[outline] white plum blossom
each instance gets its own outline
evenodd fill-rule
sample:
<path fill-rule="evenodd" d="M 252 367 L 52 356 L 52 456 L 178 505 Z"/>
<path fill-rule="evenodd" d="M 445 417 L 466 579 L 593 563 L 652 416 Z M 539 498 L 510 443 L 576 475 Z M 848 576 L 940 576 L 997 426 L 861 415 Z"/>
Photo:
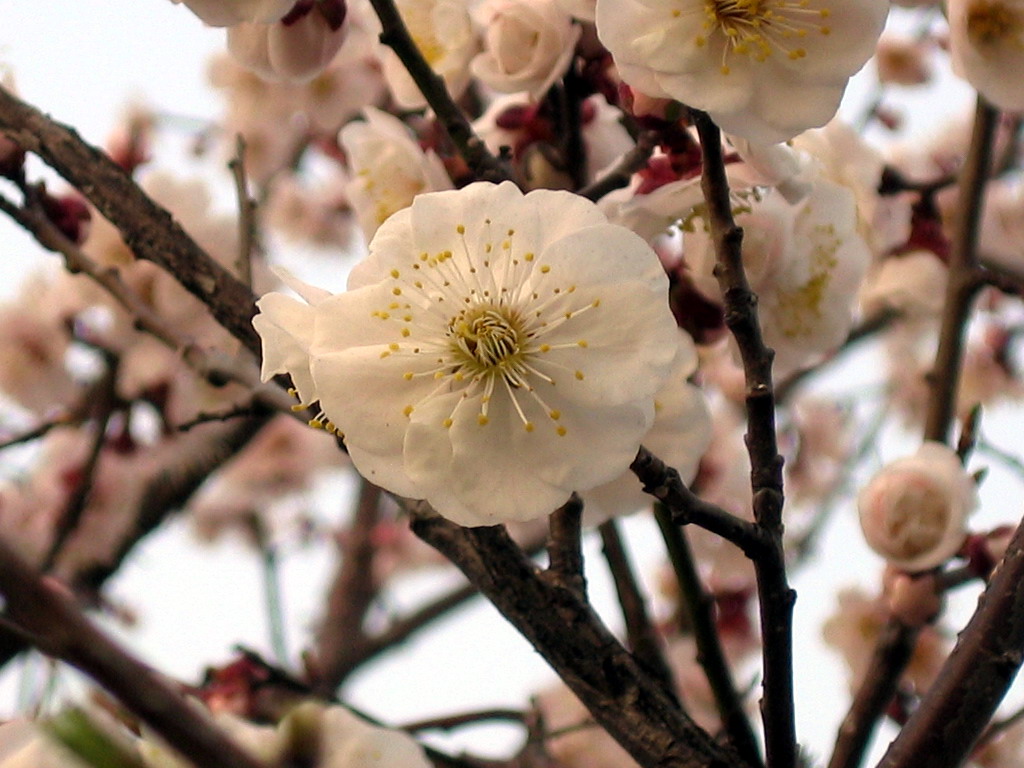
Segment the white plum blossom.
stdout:
<path fill-rule="evenodd" d="M 948 0 L 948 13 L 950 32 L 950 52 L 954 72 L 963 77 L 989 101 L 1002 110 L 1024 110 L 1024 79 L 1014 75 L 1024 68 L 1024 0 Z"/>
<path fill-rule="evenodd" d="M 978 502 L 975 483 L 954 451 L 942 443 L 926 441 L 915 454 L 892 462 L 881 469 L 862 490 L 857 499 L 862 530 L 869 546 L 892 565 L 905 571 L 920 571 L 939 566 L 959 550 L 966 535 L 966 520 Z"/>
<path fill-rule="evenodd" d="M 834 116 L 849 78 L 864 65 L 872 53 L 889 10 L 888 0 L 598 0 L 596 16 L 598 36 L 611 53 L 621 78 L 633 88 L 651 97 L 674 99 L 706 112 L 725 132 L 764 143 L 782 142 L 809 128 L 823 125 Z"/>
<path fill-rule="evenodd" d="M 687 381 L 697 370 L 698 354 L 692 338 L 682 330 L 680 348 L 670 377 L 655 396 L 655 421 L 650 431 L 643 439 L 643 445 L 664 462 L 678 471 L 682 481 L 687 484 L 693 481 L 702 457 L 711 443 L 712 432 L 709 406 L 702 390 Z M 597 525 L 614 516 L 631 513 L 650 506 L 653 498 L 644 492 L 633 472 L 627 470 L 618 477 L 583 494 L 584 506 L 584 522 L 588 525 Z"/>
<path fill-rule="evenodd" d="M 938 317 L 944 304 L 948 270 L 939 257 L 927 250 L 915 250 L 910 252 L 886 258 L 870 274 L 861 292 L 861 304 L 867 315 L 893 309 L 906 317 Z"/>
<path fill-rule="evenodd" d="M 468 526 L 540 518 L 565 502 L 574 491 L 584 492 L 617 476 L 627 468 L 654 420 L 655 395 L 669 375 L 680 341 L 667 301 L 667 278 L 654 252 L 635 234 L 609 223 L 591 202 L 566 192 L 540 190 L 524 195 L 512 184 L 475 183 L 460 190 L 425 194 L 383 223 L 369 247 L 369 256 L 352 270 L 348 292 L 315 303 L 312 335 L 291 342 L 286 333 L 308 334 L 308 324 L 288 316 L 298 308 L 269 296 L 261 299 L 257 327 L 273 326 L 274 334 L 264 335 L 264 378 L 282 372 L 310 374 L 314 392 L 305 401 L 318 400 L 330 427 L 342 432 L 353 463 L 369 480 L 399 495 L 427 500 L 445 517 Z M 308 344 L 309 360 L 290 354 Z"/>
<path fill-rule="evenodd" d="M 870 261 L 870 251 L 857 231 L 857 213 L 852 191 L 819 178 L 804 201 L 792 206 L 774 189 L 761 200 L 751 197 L 749 210 L 735 217 L 744 230 L 743 259 L 752 288 L 759 297 L 759 310 L 766 343 L 776 351 L 773 371 L 780 377 L 806 366 L 830 352 L 844 340 L 852 324 L 854 300 Z M 717 283 L 712 275 L 715 262 L 714 247 L 702 218 L 692 230 L 684 232 L 684 253 L 699 288 L 710 297 L 719 296 Z"/>
<path fill-rule="evenodd" d="M 478 39 L 471 21 L 467 0 L 398 0 L 395 4 L 420 52 L 433 71 L 442 78 L 453 97 L 459 98 L 470 82 L 470 62 L 479 49 Z M 404 109 L 418 109 L 426 105 L 425 98 L 395 53 L 389 48 L 381 46 L 381 58 L 385 78 L 397 104 Z"/>
<path fill-rule="evenodd" d="M 488 0 L 476 13 L 484 32 L 483 51 L 471 61 L 471 72 L 484 84 L 501 93 L 528 92 L 532 98 L 539 99 L 566 70 L 573 55 L 582 30 L 553 0 Z"/>
<path fill-rule="evenodd" d="M 307 81 L 317 76 L 331 63 L 346 38 L 348 30 L 346 24 L 335 26 L 314 9 L 288 24 L 278 22 L 270 24 L 248 22 L 232 26 L 227 33 L 228 50 L 239 62 L 267 80 Z"/>
<path fill-rule="evenodd" d="M 352 177 L 346 185 L 347 195 L 368 241 L 385 220 L 394 213 L 409 206 L 417 194 L 448 189 L 453 187 L 441 161 L 433 151 L 425 151 L 413 140 L 408 129 L 401 120 L 378 109 L 369 107 L 364 110 L 366 120 L 349 123 L 339 134 L 339 141 L 346 153 Z"/>
<path fill-rule="evenodd" d="M 171 0 L 177 4 L 184 3 L 192 12 L 208 25 L 216 27 L 228 27 L 245 22 L 271 23 L 284 17 L 295 4 L 296 0 Z"/>

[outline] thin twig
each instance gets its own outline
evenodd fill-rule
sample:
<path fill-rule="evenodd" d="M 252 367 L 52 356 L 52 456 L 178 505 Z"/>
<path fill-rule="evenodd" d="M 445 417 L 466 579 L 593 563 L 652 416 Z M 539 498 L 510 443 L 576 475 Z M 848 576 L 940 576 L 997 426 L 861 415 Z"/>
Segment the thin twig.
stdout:
<path fill-rule="evenodd" d="M 783 547 L 783 461 L 777 446 L 772 369 L 774 352 L 764 344 L 757 312 L 757 298 L 747 281 L 742 256 L 742 231 L 734 221 L 719 129 L 706 113 L 691 110 L 692 120 L 699 134 L 703 164 L 702 187 L 708 210 L 708 221 L 716 253 L 715 275 L 723 294 L 726 324 L 738 346 L 745 376 L 747 423 L 746 445 L 751 464 L 754 519 L 767 544 L 753 561 L 757 579 L 763 647 L 763 687 L 762 712 L 765 732 L 767 763 L 774 768 L 795 768 L 799 756 L 796 738 L 793 690 L 792 615 L 795 593 L 788 585 Z"/>
<path fill-rule="evenodd" d="M 413 722 L 398 726 L 399 729 L 410 733 L 415 733 L 426 730 L 437 730 L 450 731 L 461 727 L 474 725 L 490 721 L 504 721 L 522 723 L 526 720 L 526 713 L 520 710 L 506 709 L 487 709 L 476 711 L 438 717 Z"/>
<path fill-rule="evenodd" d="M 828 768 L 856 768 L 861 765 L 882 715 L 897 691 L 903 673 L 912 656 L 920 629 L 906 625 L 892 617 L 880 633 L 866 674 L 855 694 L 849 709 L 840 726 Z"/>
<path fill-rule="evenodd" d="M 659 503 L 655 508 L 655 517 L 664 540 L 671 564 L 680 588 L 683 603 L 697 649 L 697 661 L 704 670 L 726 733 L 730 741 L 751 766 L 763 765 L 757 740 L 737 689 L 716 628 L 714 598 L 704 587 L 697 570 L 695 560 L 684 530 L 671 521 L 671 513 Z"/>
<path fill-rule="evenodd" d="M 0 442 L 0 451 L 44 437 L 50 431 L 55 428 L 75 423 L 80 417 L 70 414 L 66 414 L 42 423 L 33 428 L 14 436 Z"/>
<path fill-rule="evenodd" d="M 609 734 L 644 768 L 688 768 L 696 764 L 712 768 L 746 764 L 730 747 L 718 744 L 692 721 L 618 642 L 578 593 L 543 578 L 534 563 L 515 545 L 502 527 L 466 529 L 433 514 L 414 514 L 413 531 L 455 563 L 548 662 Z"/>
<path fill-rule="evenodd" d="M 0 86 L 0 129 L 25 150 L 33 152 L 90 200 L 105 217 L 119 229 L 127 245 L 138 257 L 152 261 L 167 270 L 191 293 L 209 307 L 214 318 L 256 355 L 260 353 L 260 340 L 250 322 L 255 310 L 252 291 L 216 262 L 192 240 L 167 210 L 154 203 L 124 170 L 103 153 L 87 143 L 71 128 L 54 121 Z"/>
<path fill-rule="evenodd" d="M 751 559 L 757 558 L 766 546 L 766 540 L 757 526 L 730 513 L 717 506 L 698 497 L 682 482 L 677 470 L 668 466 L 642 446 L 630 468 L 643 484 L 644 490 L 662 502 L 671 514 L 673 522 L 678 525 L 694 524 L 718 535 L 737 546 Z"/>
<path fill-rule="evenodd" d="M 0 195 L 0 209 L 36 238 L 40 245 L 64 256 L 69 271 L 84 274 L 101 286 L 132 316 L 138 328 L 145 331 L 172 349 L 178 350 L 184 361 L 210 382 L 218 384 L 233 380 L 254 391 L 255 395 L 262 403 L 291 414 L 294 401 L 278 386 L 261 384 L 256 366 L 211 349 L 204 349 L 164 320 L 137 294 L 127 286 L 116 269 L 101 267 L 56 228 L 50 220 L 36 207 L 20 207 Z"/>
<path fill-rule="evenodd" d="M 242 134 L 235 134 L 235 154 L 228 165 L 234 180 L 239 216 L 238 228 L 239 232 L 238 252 L 235 266 L 238 279 L 248 287 L 252 288 L 252 260 L 256 246 L 257 229 L 256 212 L 256 201 L 249 196 L 245 161 L 246 143 Z"/>
<path fill-rule="evenodd" d="M 604 555 L 613 578 L 619 603 L 624 617 L 628 646 L 640 664 L 651 674 L 662 682 L 673 696 L 678 696 L 672 671 L 663 653 L 663 642 L 648 614 L 646 600 L 642 592 L 615 520 L 610 519 L 599 526 L 598 530 L 602 540 Z"/>
<path fill-rule="evenodd" d="M 91 677 L 199 768 L 264 768 L 263 764 L 236 745 L 166 679 L 129 654 L 85 617 L 71 602 L 69 598 L 31 569 L 4 541 L 0 540 L 0 590 L 5 598 L 8 615 L 38 640 L 40 651 L 69 663 Z"/>
<path fill-rule="evenodd" d="M 605 175 L 579 190 L 579 195 L 595 202 L 614 190 L 628 186 L 634 173 L 641 169 L 646 165 L 658 143 L 658 133 L 654 131 L 643 131 L 639 135 L 635 146 L 623 155 L 616 164 Z"/>
<path fill-rule="evenodd" d="M 512 174 L 506 165 L 491 154 L 484 143 L 475 133 L 467 118 L 452 98 L 442 78 L 433 71 L 416 44 L 392 0 L 370 0 L 382 26 L 379 42 L 391 48 L 401 61 L 462 157 L 478 179 L 496 182 L 512 179 Z"/>
<path fill-rule="evenodd" d="M 380 519 L 381 489 L 363 478 L 351 523 L 339 546 L 341 562 L 326 599 L 326 615 L 318 631 L 315 654 L 311 664 L 314 672 L 312 686 L 320 695 L 331 696 L 353 668 L 351 662 L 352 650 L 360 648 L 367 639 L 364 627 L 365 616 L 377 594 L 379 586 L 374 571 L 376 549 L 373 539 L 373 531 Z"/>

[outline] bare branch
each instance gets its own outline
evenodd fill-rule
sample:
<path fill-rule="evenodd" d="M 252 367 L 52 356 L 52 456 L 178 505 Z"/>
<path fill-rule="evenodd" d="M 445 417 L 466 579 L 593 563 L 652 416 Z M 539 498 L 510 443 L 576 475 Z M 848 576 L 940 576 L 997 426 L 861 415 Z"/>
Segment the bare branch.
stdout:
<path fill-rule="evenodd" d="M 111 693 L 127 708 L 200 768 L 265 768 L 260 762 L 241 749 L 213 724 L 212 720 L 193 705 L 165 678 L 129 654 L 92 623 L 73 605 L 68 596 L 40 577 L 0 539 L 0 590 L 5 598 L 8 615 L 38 641 L 40 650 L 83 671 Z"/>

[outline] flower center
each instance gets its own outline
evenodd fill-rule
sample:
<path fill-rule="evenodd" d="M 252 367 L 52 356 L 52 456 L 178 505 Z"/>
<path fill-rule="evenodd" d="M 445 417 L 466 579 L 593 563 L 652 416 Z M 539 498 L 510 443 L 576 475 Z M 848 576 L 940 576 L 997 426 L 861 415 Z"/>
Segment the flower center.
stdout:
<path fill-rule="evenodd" d="M 517 374 L 522 360 L 523 334 L 518 318 L 508 307 L 484 304 L 463 310 L 449 322 L 448 335 L 452 350 L 462 369 L 471 374 L 493 374 L 499 372 L 509 379 L 508 373 Z M 514 376 L 509 382 L 517 385 L 518 376 Z"/>
<path fill-rule="evenodd" d="M 984 0 L 971 5 L 967 12 L 967 31 L 970 41 L 977 46 L 989 46 L 1008 39 L 1016 39 L 1024 26 L 1018 14 L 1001 2 L 988 2 Z"/>
<path fill-rule="evenodd" d="M 810 8 L 811 0 L 705 0 L 703 11 L 704 19 L 702 32 L 697 35 L 695 41 L 698 46 L 704 46 L 711 35 L 720 32 L 724 37 L 721 74 L 729 74 L 728 57 L 730 53 L 749 57 L 758 62 L 765 61 L 777 50 L 791 60 L 806 58 L 806 49 L 794 43 L 814 32 L 828 36 L 832 29 L 821 22 L 830 16 L 829 8 Z"/>

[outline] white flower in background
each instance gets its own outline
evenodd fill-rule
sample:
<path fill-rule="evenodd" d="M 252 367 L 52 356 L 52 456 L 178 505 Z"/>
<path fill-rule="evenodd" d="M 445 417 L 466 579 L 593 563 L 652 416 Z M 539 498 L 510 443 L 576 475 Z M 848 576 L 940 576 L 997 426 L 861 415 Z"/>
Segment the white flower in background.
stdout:
<path fill-rule="evenodd" d="M 642 442 L 653 454 L 678 471 L 682 481 L 688 485 L 695 478 L 700 461 L 711 441 L 712 432 L 709 408 L 702 390 L 687 381 L 696 372 L 698 363 L 697 350 L 689 334 L 681 331 L 679 352 L 670 377 L 655 395 L 655 418 L 653 426 Z M 584 501 L 584 522 L 588 525 L 597 525 L 614 516 L 631 513 L 651 506 L 654 498 L 643 492 L 641 485 L 634 474 L 628 470 L 616 478 L 581 495 Z"/>
<path fill-rule="evenodd" d="M 458 99 L 470 82 L 470 62 L 479 47 L 468 9 L 467 0 L 397 0 L 396 5 L 418 49 L 434 72 L 442 78 L 453 97 Z M 385 78 L 398 105 L 404 109 L 419 109 L 426 105 L 424 97 L 401 62 L 391 49 L 381 45 L 381 57 Z"/>
<path fill-rule="evenodd" d="M 1024 79 L 1015 75 L 1024 69 L 1024 0 L 948 0 L 948 16 L 950 28 L 950 52 L 954 72 L 963 77 L 989 101 L 1000 109 L 1011 110 L 1024 110 Z"/>
<path fill-rule="evenodd" d="M 623 81 L 648 96 L 674 99 L 707 112 L 725 132 L 760 142 L 773 143 L 787 140 L 808 128 L 824 125 L 835 114 L 848 80 L 871 56 L 888 12 L 889 0 L 598 0 L 596 18 L 598 35 L 612 55 Z"/>
<path fill-rule="evenodd" d="M 566 192 L 539 190 L 524 196 L 514 185 L 478 183 L 459 190 L 422 195 L 383 224 L 370 244 L 369 257 L 351 272 L 348 292 L 316 303 L 309 362 L 282 357 L 275 347 L 283 336 L 264 337 L 264 374 L 310 370 L 314 393 L 327 419 L 343 433 L 353 462 L 368 479 L 402 496 L 427 499 L 440 513 L 461 524 L 482 525 L 541 517 L 565 502 L 573 491 L 584 492 L 615 477 L 629 465 L 654 419 L 654 395 L 668 376 L 678 348 L 678 333 L 667 303 L 667 278 L 654 252 L 633 233 L 608 223 L 592 203 Z M 261 314 L 277 300 L 266 296 L 260 302 Z M 280 329 L 291 320 L 267 318 Z M 270 314 L 283 315 L 289 309 L 277 306 Z"/>
<path fill-rule="evenodd" d="M 364 110 L 366 120 L 349 123 L 339 134 L 339 141 L 346 153 L 352 177 L 346 186 L 346 191 L 367 240 L 371 239 L 381 224 L 394 213 L 409 206 L 418 194 L 449 189 L 453 186 L 441 161 L 432 151 L 424 152 L 413 138 L 405 124 L 400 119 L 375 108 L 369 107 Z"/>
<path fill-rule="evenodd" d="M 346 39 L 348 29 L 346 24 L 334 24 L 314 7 L 310 11 L 288 23 L 242 23 L 231 27 L 227 34 L 228 49 L 235 59 L 267 80 L 307 81 L 319 75 L 332 61 Z"/>
<path fill-rule="evenodd" d="M 594 22 L 596 15 L 596 0 L 556 0 L 557 4 L 561 7 L 564 12 L 582 21 L 589 22 Z"/>
<path fill-rule="evenodd" d="M 284 17 L 295 4 L 296 0 L 184 0 L 185 5 L 197 16 L 207 24 L 216 27 L 227 27 L 246 22 L 271 23 Z M 183 0 L 172 0 L 175 4 L 181 4 Z"/>
<path fill-rule="evenodd" d="M 488 0 L 477 11 L 476 16 L 484 33 L 484 50 L 471 61 L 471 72 L 486 85 L 501 93 L 528 92 L 533 99 L 539 99 L 566 70 L 573 56 L 582 29 L 552 0 Z"/>
<path fill-rule="evenodd" d="M 808 196 L 797 206 L 790 205 L 774 189 L 759 201 L 751 197 L 750 210 L 735 217 L 744 230 L 743 258 L 750 284 L 759 299 L 759 312 L 766 343 L 776 351 L 773 371 L 780 377 L 811 364 L 843 342 L 853 322 L 854 301 L 870 260 L 870 251 L 857 231 L 857 217 L 853 194 L 847 189 L 819 178 Z M 684 253 L 699 288 L 711 298 L 720 295 L 713 273 L 715 262 L 714 246 L 701 218 L 692 230 L 684 232 Z"/>
<path fill-rule="evenodd" d="M 522 165 L 524 156 L 545 136 L 558 131 L 552 118 L 544 109 L 543 104 L 531 103 L 526 94 L 500 96 L 492 101 L 486 110 L 473 124 L 474 130 L 492 152 L 498 154 L 502 147 L 508 147 L 515 162 Z M 585 179 L 591 182 L 603 170 L 636 145 L 622 124 L 624 114 L 599 94 L 594 94 L 583 101 L 580 110 L 581 132 L 586 152 Z"/>
<path fill-rule="evenodd" d="M 792 140 L 793 148 L 812 157 L 814 161 L 809 170 L 836 184 L 846 187 L 854 193 L 860 235 L 867 242 L 876 258 L 907 242 L 910 235 L 911 211 L 911 197 L 898 195 L 881 196 L 878 192 L 886 162 L 881 154 L 850 126 L 836 118 L 822 128 L 806 131 Z"/>
<path fill-rule="evenodd" d="M 916 250 L 908 253 L 891 256 L 882 261 L 870 274 L 861 292 L 861 304 L 864 312 L 870 315 L 887 310 L 894 310 L 908 317 L 938 317 L 944 304 L 948 270 L 939 257 L 927 250 Z"/>
<path fill-rule="evenodd" d="M 965 539 L 967 517 L 977 504 L 976 485 L 954 450 L 938 442 L 925 442 L 913 456 L 902 458 L 883 467 L 862 490 L 857 499 L 862 530 L 869 546 L 893 566 L 908 571 L 926 570 L 940 565 L 957 552 Z"/>

